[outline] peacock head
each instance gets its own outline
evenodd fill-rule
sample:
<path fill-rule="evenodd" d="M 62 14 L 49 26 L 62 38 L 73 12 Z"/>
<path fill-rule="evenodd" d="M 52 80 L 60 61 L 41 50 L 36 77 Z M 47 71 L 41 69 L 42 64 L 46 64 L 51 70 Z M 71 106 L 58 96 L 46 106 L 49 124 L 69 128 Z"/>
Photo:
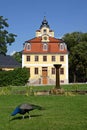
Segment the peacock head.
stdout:
<path fill-rule="evenodd" d="M 20 108 L 18 107 L 17 106 L 13 112 L 12 112 L 11 116 L 13 116 L 19 113 L 20 112 Z"/>

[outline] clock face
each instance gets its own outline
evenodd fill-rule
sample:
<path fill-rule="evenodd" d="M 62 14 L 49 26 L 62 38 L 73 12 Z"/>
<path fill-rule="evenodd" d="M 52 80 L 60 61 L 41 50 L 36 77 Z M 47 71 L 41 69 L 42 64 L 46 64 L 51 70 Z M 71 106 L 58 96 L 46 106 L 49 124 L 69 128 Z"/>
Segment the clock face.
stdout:
<path fill-rule="evenodd" d="M 47 40 L 47 37 L 45 35 L 44 40 Z"/>

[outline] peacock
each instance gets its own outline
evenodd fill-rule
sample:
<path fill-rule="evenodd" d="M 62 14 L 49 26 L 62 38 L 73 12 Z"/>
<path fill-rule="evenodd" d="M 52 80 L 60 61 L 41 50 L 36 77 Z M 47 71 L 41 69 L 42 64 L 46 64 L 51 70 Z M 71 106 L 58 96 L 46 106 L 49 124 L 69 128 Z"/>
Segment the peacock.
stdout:
<path fill-rule="evenodd" d="M 24 116 L 27 112 L 29 116 L 30 119 L 30 117 L 29 112 L 35 109 L 42 110 L 42 107 L 37 105 L 27 103 L 23 103 L 23 104 L 18 105 L 14 110 L 11 115 L 11 116 L 15 116 L 17 113 L 18 115 L 18 113 L 23 115 L 23 120 L 24 118 Z"/>

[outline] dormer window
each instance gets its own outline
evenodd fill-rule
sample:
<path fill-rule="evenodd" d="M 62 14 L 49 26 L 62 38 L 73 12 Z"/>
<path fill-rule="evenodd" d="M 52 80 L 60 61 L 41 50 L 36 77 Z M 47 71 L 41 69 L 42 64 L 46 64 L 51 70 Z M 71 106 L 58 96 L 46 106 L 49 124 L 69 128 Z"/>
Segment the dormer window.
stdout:
<path fill-rule="evenodd" d="M 48 50 L 48 46 L 47 43 L 43 43 L 43 50 L 46 51 Z"/>
<path fill-rule="evenodd" d="M 26 49 L 29 50 L 31 50 L 31 44 L 29 43 L 27 43 Z"/>
<path fill-rule="evenodd" d="M 67 49 L 67 45 L 63 42 L 64 43 L 60 43 L 60 49 L 62 52 L 65 48 L 65 51 Z"/>
<path fill-rule="evenodd" d="M 62 43 L 60 43 L 60 50 L 64 50 L 64 44 Z"/>

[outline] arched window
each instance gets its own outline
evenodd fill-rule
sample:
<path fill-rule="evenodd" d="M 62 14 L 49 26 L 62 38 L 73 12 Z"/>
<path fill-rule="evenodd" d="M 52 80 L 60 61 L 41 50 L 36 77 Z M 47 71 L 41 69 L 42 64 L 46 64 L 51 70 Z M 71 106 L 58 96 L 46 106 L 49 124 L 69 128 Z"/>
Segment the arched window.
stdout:
<path fill-rule="evenodd" d="M 67 45 L 63 42 L 64 43 L 60 43 L 60 50 L 64 51 L 62 50 L 67 49 Z"/>
<path fill-rule="evenodd" d="M 62 43 L 60 43 L 60 50 L 64 50 L 64 44 Z"/>
<path fill-rule="evenodd" d="M 48 50 L 48 46 L 47 43 L 43 43 L 43 50 L 47 51 Z"/>
<path fill-rule="evenodd" d="M 30 50 L 31 50 L 31 44 L 29 43 L 27 43 L 27 48 L 25 49 Z"/>

